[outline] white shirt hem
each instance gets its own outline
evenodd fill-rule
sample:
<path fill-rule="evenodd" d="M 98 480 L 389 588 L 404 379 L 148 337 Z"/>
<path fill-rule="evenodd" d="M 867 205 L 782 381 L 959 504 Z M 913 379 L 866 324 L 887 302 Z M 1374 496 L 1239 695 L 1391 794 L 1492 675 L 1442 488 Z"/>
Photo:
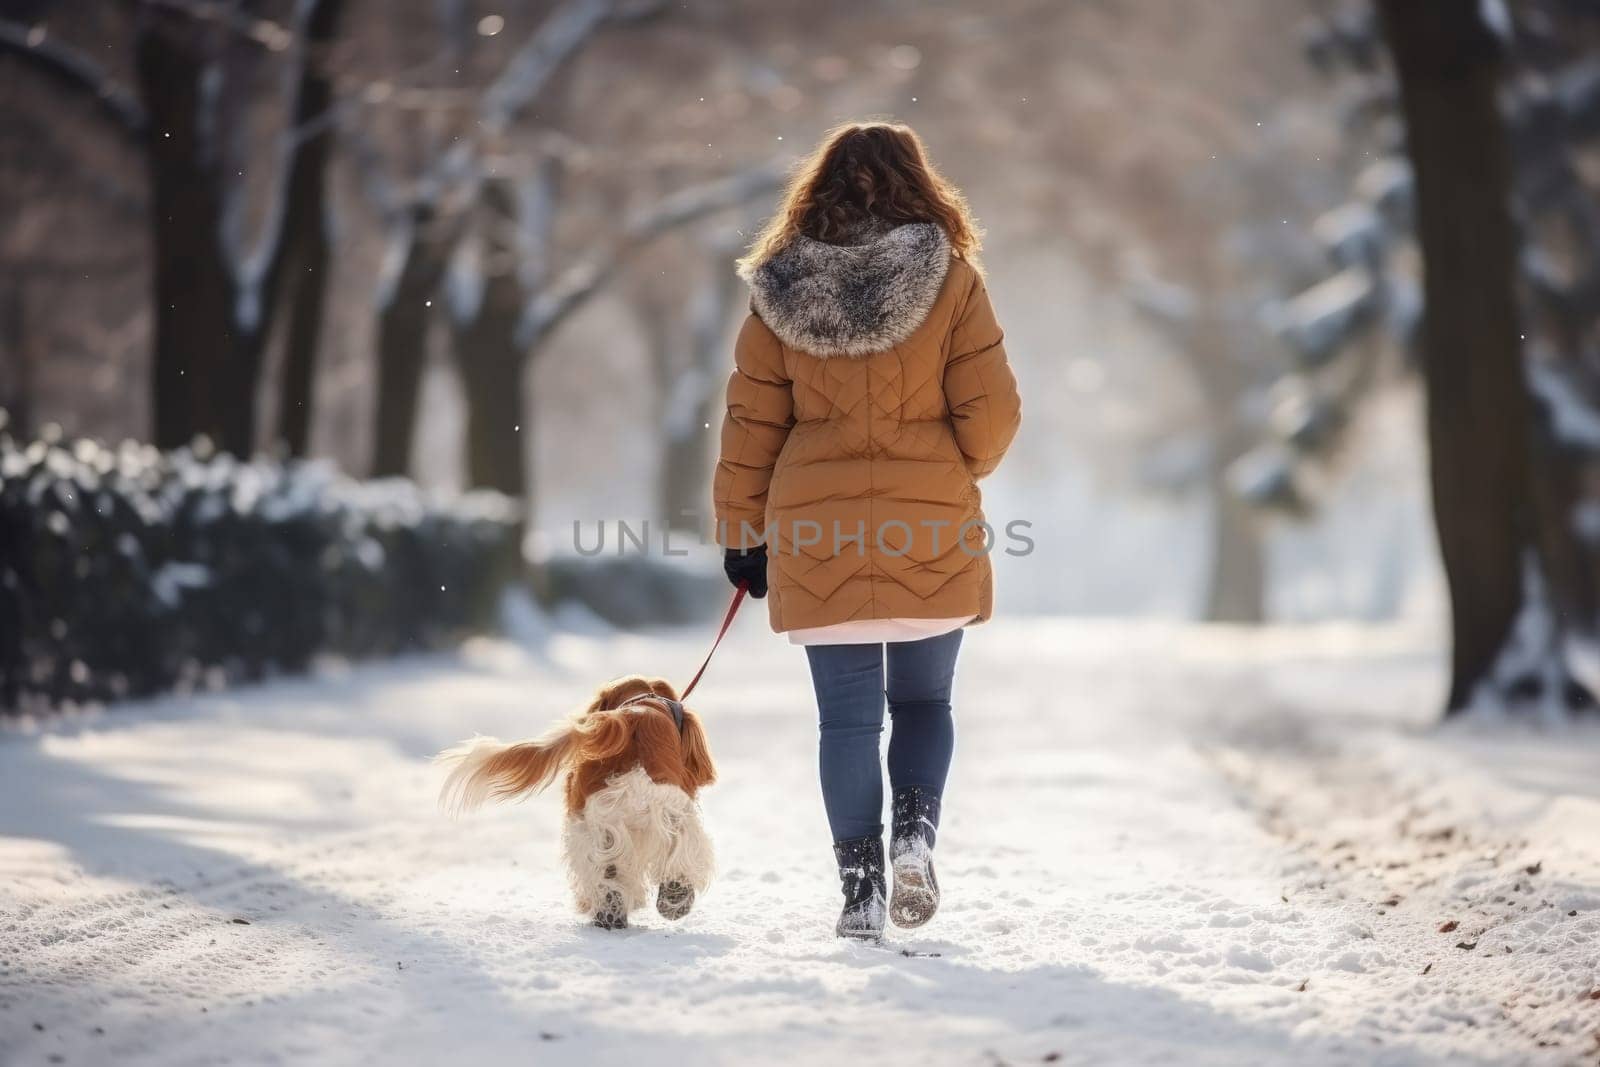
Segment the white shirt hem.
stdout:
<path fill-rule="evenodd" d="M 790 643 L 796 645 L 852 644 L 888 643 L 921 640 L 946 634 L 963 627 L 977 616 L 967 615 L 959 617 L 935 618 L 893 618 L 852 620 L 827 626 L 795 629 L 787 632 Z"/>

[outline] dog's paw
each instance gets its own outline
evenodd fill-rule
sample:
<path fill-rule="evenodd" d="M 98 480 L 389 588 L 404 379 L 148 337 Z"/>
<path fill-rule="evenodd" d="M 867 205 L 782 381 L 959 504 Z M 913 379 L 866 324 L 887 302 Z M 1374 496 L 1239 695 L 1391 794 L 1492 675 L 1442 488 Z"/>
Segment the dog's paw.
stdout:
<path fill-rule="evenodd" d="M 688 914 L 692 908 L 695 898 L 695 892 L 692 886 L 678 882 L 666 882 L 659 887 L 656 904 L 658 912 L 668 920 L 679 920 Z"/>
<path fill-rule="evenodd" d="M 593 925 L 599 929 L 614 930 L 628 928 L 627 908 L 620 892 L 612 890 L 606 892 L 593 918 Z"/>

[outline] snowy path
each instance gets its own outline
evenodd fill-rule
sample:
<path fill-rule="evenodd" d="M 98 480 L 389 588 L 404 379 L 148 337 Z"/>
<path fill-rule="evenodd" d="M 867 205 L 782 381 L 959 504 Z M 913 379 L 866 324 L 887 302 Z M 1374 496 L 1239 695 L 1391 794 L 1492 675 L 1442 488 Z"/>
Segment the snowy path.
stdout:
<path fill-rule="evenodd" d="M 803 656 L 766 634 L 755 614 L 741 620 L 695 705 L 707 716 L 725 780 L 705 797 L 724 875 L 688 921 L 673 927 L 648 914 L 622 935 L 583 928 L 569 912 L 556 856 L 557 807 L 552 797 L 454 824 L 436 815 L 430 752 L 471 732 L 534 734 L 602 678 L 628 668 L 682 675 L 698 656 L 702 633 L 639 637 L 559 636 L 537 655 L 486 642 L 457 655 L 124 709 L 34 734 L 0 735 L 0 1063 L 452 1063 L 490 1055 L 547 1063 L 1001 1062 L 1600 1063 L 1600 733 L 1414 729 L 1436 704 L 1431 655 L 1405 636 L 1324 630 L 1251 634 L 1124 624 L 1001 622 L 971 633 L 958 682 L 961 739 L 940 850 L 946 905 L 932 925 L 880 948 L 837 944 L 830 935 L 836 888 L 813 778 L 814 744 Z"/>

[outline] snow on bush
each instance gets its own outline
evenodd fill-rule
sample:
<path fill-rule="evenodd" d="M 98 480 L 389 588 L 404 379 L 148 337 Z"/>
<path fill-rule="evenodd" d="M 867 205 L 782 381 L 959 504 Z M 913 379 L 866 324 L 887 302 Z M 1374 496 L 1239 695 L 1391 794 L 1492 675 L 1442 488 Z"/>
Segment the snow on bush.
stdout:
<path fill-rule="evenodd" d="M 112 449 L 90 440 L 47 439 L 24 443 L 0 433 L 0 710 L 105 700 L 300 669 L 318 652 L 368 657 L 439 645 L 491 622 L 498 592 L 518 560 L 518 518 L 509 499 L 478 492 L 446 502 L 401 479 L 358 484 L 320 462 L 241 460 L 199 446 L 168 452 L 130 442 Z"/>

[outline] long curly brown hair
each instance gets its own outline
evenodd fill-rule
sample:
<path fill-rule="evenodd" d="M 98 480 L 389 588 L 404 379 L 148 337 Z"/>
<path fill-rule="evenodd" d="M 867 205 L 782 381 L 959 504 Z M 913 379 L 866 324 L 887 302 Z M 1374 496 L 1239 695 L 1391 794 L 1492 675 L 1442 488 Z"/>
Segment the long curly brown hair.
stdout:
<path fill-rule="evenodd" d="M 918 135 L 906 124 L 883 121 L 845 123 L 830 130 L 816 150 L 796 167 L 780 206 L 740 262 L 741 267 L 752 270 L 801 235 L 825 242 L 843 243 L 865 223 L 876 222 L 892 226 L 920 222 L 936 222 L 945 230 L 954 252 L 980 271 L 981 233 L 963 195 L 934 168 Z"/>

